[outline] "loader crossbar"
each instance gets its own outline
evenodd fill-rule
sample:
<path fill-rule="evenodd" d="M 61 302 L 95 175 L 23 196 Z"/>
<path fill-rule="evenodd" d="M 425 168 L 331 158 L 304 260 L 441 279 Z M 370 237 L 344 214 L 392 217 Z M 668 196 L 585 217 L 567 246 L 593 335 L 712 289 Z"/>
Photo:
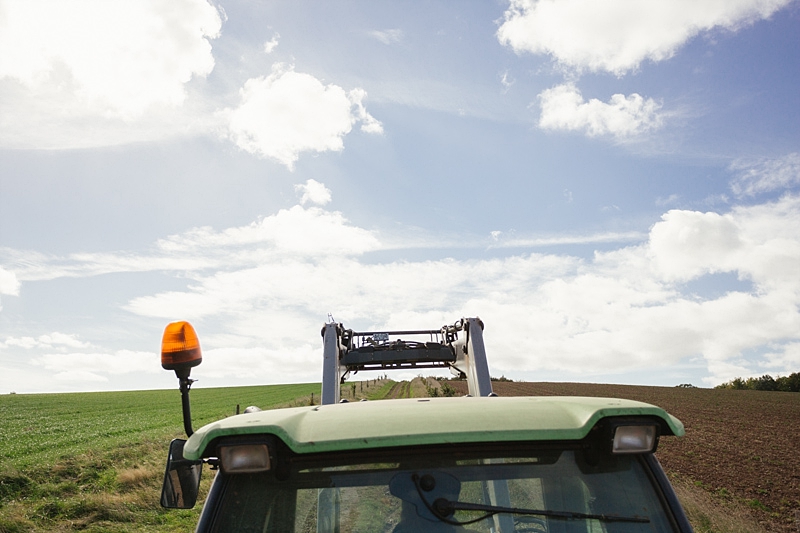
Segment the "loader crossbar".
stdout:
<path fill-rule="evenodd" d="M 436 368 L 449 368 L 452 373 L 467 378 L 470 394 L 474 396 L 486 396 L 492 394 L 491 384 L 482 336 L 483 323 L 478 318 L 467 318 L 435 330 L 372 331 L 356 332 L 337 323 L 327 323 L 322 330 L 324 350 L 322 404 L 338 403 L 340 398 L 340 387 L 349 374 L 364 370 L 382 370 Z M 422 340 L 409 340 L 409 336 L 427 336 Z"/>

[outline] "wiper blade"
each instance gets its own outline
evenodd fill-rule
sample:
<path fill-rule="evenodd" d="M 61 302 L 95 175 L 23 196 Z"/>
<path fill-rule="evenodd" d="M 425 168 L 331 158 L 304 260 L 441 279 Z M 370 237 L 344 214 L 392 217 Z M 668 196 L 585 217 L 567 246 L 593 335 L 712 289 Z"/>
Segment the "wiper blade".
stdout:
<path fill-rule="evenodd" d="M 649 517 L 632 516 L 623 516 L 611 514 L 600 514 L 550 510 L 517 508 L 479 504 L 449 500 L 443 497 L 439 497 L 432 502 L 427 501 L 421 484 L 424 478 L 431 478 L 427 481 L 431 488 L 435 485 L 435 480 L 429 475 L 420 477 L 417 473 L 412 473 L 411 478 L 420 499 L 425 506 L 437 519 L 448 524 L 461 526 L 475 523 L 497 514 L 532 515 L 564 520 L 596 520 L 606 522 L 649 523 Z M 465 521 L 459 521 L 451 518 L 458 510 L 484 512 L 484 515 L 478 518 Z"/>
<path fill-rule="evenodd" d="M 632 516 L 622 516 L 611 514 L 598 514 L 563 511 L 517 508 L 452 501 L 440 497 L 431 504 L 431 511 L 441 519 L 445 519 L 458 510 L 469 511 L 481 511 L 487 513 L 481 520 L 493 515 L 503 513 L 521 515 L 534 515 L 567 520 L 585 520 L 592 519 L 604 522 L 617 522 L 650 523 L 649 517 Z"/>

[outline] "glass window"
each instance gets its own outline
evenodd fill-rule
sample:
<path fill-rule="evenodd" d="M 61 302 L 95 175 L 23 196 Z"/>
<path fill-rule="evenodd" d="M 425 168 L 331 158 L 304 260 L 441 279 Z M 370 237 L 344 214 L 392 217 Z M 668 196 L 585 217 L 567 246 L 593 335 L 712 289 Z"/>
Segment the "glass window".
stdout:
<path fill-rule="evenodd" d="M 225 479 L 213 529 L 222 532 L 380 532 L 395 533 L 418 532 L 643 533 L 674 531 L 641 457 L 635 455 L 590 457 L 579 450 L 531 450 L 489 454 L 437 449 L 416 453 L 386 454 L 372 462 L 354 454 L 320 455 L 307 462 L 295 458 L 294 465 L 280 480 L 273 473 L 232 475 Z"/>

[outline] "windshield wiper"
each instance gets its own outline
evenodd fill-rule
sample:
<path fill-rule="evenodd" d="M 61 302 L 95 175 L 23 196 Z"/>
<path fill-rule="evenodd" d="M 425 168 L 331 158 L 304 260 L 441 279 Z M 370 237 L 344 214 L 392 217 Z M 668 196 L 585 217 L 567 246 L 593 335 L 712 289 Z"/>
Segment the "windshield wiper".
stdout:
<path fill-rule="evenodd" d="M 632 516 L 622 516 L 610 514 L 599 514 L 549 510 L 517 508 L 452 501 L 442 497 L 438 498 L 431 503 L 427 501 L 420 485 L 420 478 L 415 472 L 411 477 L 421 500 L 432 514 L 438 519 L 446 523 L 454 525 L 466 525 L 480 521 L 497 514 L 503 513 L 517 515 L 533 515 L 564 520 L 596 520 L 604 522 L 650 523 L 649 517 Z M 457 510 L 470 511 L 481 511 L 486 513 L 479 518 L 462 522 L 450 518 Z"/>
<path fill-rule="evenodd" d="M 487 513 L 481 520 L 493 515 L 503 513 L 519 515 L 534 515 L 567 520 L 586 520 L 593 519 L 603 522 L 620 522 L 649 523 L 650 519 L 646 517 L 632 516 L 634 517 L 604 514 L 598 514 L 563 511 L 518 508 L 479 504 L 455 501 L 451 501 L 444 498 L 439 498 L 431 504 L 431 512 L 440 519 L 452 516 L 456 510 L 471 511 L 483 511 Z"/>

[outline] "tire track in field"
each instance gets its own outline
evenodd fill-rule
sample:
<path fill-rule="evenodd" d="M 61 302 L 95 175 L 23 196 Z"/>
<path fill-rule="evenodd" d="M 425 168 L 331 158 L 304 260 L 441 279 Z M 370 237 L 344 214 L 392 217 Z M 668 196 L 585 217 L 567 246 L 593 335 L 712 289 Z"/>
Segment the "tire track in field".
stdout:
<path fill-rule="evenodd" d="M 408 393 L 407 389 L 409 384 L 405 381 L 402 381 L 395 384 L 389 392 L 386 397 L 388 399 L 395 399 L 408 397 Z"/>

